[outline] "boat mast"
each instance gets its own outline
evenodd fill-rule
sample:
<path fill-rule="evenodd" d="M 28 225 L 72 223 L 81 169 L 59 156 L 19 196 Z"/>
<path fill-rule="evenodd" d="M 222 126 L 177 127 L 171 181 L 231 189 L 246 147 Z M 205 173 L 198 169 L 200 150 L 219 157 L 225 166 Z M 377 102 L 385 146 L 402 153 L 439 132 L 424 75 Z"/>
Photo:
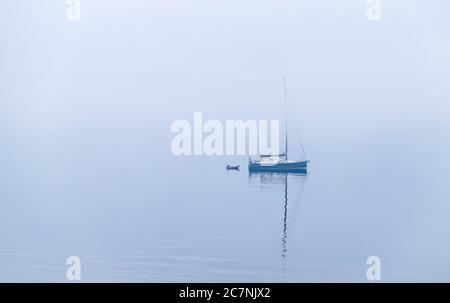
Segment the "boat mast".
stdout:
<path fill-rule="evenodd" d="M 288 132 L 287 127 L 288 129 L 287 111 L 287 94 L 286 83 L 286 79 L 287 78 L 283 77 L 283 85 L 285 109 L 285 153 L 286 161 L 288 158 Z"/>

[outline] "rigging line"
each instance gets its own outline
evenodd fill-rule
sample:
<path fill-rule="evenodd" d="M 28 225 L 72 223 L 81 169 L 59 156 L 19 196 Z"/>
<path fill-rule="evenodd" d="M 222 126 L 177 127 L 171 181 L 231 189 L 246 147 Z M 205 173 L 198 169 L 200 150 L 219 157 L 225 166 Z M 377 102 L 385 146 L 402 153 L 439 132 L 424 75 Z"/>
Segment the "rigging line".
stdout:
<path fill-rule="evenodd" d="M 299 128 L 296 128 L 297 134 L 299 138 L 300 144 L 303 154 L 305 158 L 306 160 L 307 158 L 307 157 L 304 147 L 300 133 L 298 129 Z"/>

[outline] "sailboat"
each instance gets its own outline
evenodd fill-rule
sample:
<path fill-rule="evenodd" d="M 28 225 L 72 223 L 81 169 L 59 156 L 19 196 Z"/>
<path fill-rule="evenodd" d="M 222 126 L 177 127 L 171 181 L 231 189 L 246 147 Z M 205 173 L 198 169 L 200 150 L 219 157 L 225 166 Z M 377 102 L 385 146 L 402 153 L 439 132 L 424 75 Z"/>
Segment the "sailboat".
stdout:
<path fill-rule="evenodd" d="M 277 155 L 260 155 L 259 159 L 254 160 L 250 158 L 249 159 L 248 167 L 250 172 L 290 172 L 307 173 L 308 166 L 309 160 L 292 160 L 288 159 L 288 138 L 287 115 L 287 104 L 286 81 L 283 77 L 284 90 L 285 112 L 285 152 Z"/>

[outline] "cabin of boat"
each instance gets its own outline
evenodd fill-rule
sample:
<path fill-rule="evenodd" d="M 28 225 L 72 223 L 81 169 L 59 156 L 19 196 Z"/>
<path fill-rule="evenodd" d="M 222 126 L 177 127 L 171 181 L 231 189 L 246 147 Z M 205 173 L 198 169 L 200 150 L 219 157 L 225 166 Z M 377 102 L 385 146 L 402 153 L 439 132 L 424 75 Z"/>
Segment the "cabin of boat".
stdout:
<path fill-rule="evenodd" d="M 264 172 L 300 172 L 304 173 L 307 171 L 309 160 L 296 161 L 292 160 L 284 159 L 276 156 L 274 157 L 261 157 L 260 159 L 256 160 L 249 159 L 249 170 L 253 172 L 259 171 Z"/>

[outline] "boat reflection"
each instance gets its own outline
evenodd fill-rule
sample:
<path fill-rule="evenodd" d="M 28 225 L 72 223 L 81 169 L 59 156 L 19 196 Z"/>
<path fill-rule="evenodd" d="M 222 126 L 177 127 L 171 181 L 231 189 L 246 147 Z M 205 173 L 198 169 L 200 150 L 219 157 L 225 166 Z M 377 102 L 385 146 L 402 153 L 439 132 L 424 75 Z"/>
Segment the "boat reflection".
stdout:
<path fill-rule="evenodd" d="M 288 236 L 288 212 L 290 203 L 296 209 L 301 200 L 307 176 L 307 170 L 295 173 L 265 172 L 249 172 L 249 185 L 258 187 L 262 190 L 279 191 L 283 206 L 282 210 L 283 216 L 281 246 L 281 257 L 283 264 L 283 272 L 286 268 L 287 264 Z M 288 188 L 290 189 L 290 196 L 289 193 Z"/>

